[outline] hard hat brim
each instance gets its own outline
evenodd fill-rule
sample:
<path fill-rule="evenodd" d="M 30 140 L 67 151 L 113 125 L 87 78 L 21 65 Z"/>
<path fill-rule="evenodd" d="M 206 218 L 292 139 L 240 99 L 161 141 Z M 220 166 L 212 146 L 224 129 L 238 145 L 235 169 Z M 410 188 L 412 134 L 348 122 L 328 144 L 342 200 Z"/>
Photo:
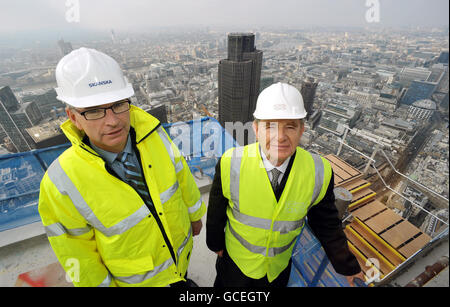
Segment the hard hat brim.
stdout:
<path fill-rule="evenodd" d="M 252 115 L 254 115 L 255 119 L 262 120 L 273 120 L 292 119 L 302 119 L 306 118 L 307 114 L 307 112 L 306 112 L 302 114 L 296 114 L 288 115 L 284 114 L 282 115 L 278 115 L 275 113 L 268 115 L 270 114 L 257 114 L 256 112 Z"/>
<path fill-rule="evenodd" d="M 84 108 L 102 105 L 118 101 L 132 97 L 135 94 L 133 89 L 132 84 L 128 83 L 126 87 L 122 89 L 114 91 L 88 96 L 77 98 L 71 97 L 67 97 L 60 95 L 55 98 L 66 103 L 76 108 Z M 58 94 L 58 88 L 55 88 L 55 89 Z"/>

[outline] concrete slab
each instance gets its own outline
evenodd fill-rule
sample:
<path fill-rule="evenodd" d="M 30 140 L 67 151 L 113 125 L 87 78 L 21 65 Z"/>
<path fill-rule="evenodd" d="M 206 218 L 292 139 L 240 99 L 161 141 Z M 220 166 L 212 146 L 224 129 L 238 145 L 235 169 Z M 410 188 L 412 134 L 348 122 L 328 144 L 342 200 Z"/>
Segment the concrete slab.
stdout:
<path fill-rule="evenodd" d="M 20 274 L 40 269 L 58 261 L 48 241 L 47 236 L 43 232 L 43 228 L 41 222 L 24 228 L 14 230 L 8 233 L 10 237 L 2 241 L 15 242 L 4 246 L 0 246 L 0 287 L 11 287 L 15 286 Z M 216 254 L 210 251 L 206 245 L 206 215 L 202 218 L 203 226 L 201 233 L 194 238 L 194 245 L 188 271 L 188 277 L 197 283 L 200 287 L 208 287 L 212 286 L 215 278 L 215 268 Z M 202 198 L 206 205 L 208 204 L 209 192 L 202 194 Z M 208 187 L 201 186 L 203 191 L 209 191 Z"/>
<path fill-rule="evenodd" d="M 442 271 L 436 276 L 423 286 L 426 287 L 449 287 L 449 269 L 448 267 Z"/>
<path fill-rule="evenodd" d="M 20 274 L 25 273 L 49 265 L 58 261 L 49 243 L 46 235 L 41 235 L 0 248 L 0 287 L 10 287 L 14 286 L 19 275 Z"/>
<path fill-rule="evenodd" d="M 403 287 L 413 280 L 418 276 L 425 271 L 427 266 L 433 265 L 435 263 L 443 256 L 449 256 L 449 241 L 447 237 L 444 241 L 430 251 L 423 255 L 418 257 L 410 266 L 401 272 L 400 272 L 398 276 L 391 280 L 389 284 L 392 286 Z M 432 279 L 426 285 L 430 284 L 430 286 L 438 287 L 449 287 L 448 269 L 443 271 Z M 445 274 L 441 276 L 441 274 Z M 446 274 L 446 278 L 444 277 Z"/>
<path fill-rule="evenodd" d="M 216 254 L 208 249 L 206 243 L 206 215 L 202 218 L 203 226 L 202 230 L 198 236 L 194 237 L 194 245 L 191 258 L 190 259 L 190 264 L 188 270 L 188 277 L 197 283 L 201 287 L 212 287 L 216 276 L 215 263 L 217 258 Z M 203 195 L 202 193 L 202 198 L 206 205 L 208 204 L 209 192 Z"/>

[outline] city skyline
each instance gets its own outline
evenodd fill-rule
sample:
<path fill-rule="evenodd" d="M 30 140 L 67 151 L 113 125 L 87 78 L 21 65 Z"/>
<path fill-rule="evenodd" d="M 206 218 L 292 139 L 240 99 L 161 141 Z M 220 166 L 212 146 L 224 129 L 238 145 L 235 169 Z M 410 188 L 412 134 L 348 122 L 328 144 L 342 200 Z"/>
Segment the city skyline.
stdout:
<path fill-rule="evenodd" d="M 335 178 L 344 180 L 355 198 L 351 213 L 368 227 L 407 258 L 416 253 L 420 246 L 448 237 L 449 136 L 448 123 L 449 72 L 448 31 L 405 29 L 399 31 L 376 28 L 361 31 L 305 29 L 301 30 L 268 28 L 262 29 L 248 29 L 261 56 L 259 91 L 275 82 L 289 83 L 301 90 L 306 104 L 311 107 L 311 116 L 306 122 L 300 146 L 311 152 L 352 167 L 355 181 L 347 182 L 342 169 L 336 169 Z M 175 144 L 198 179 L 212 178 L 217 160 L 231 142 L 221 143 L 222 130 L 218 130 L 221 62 L 241 55 L 228 56 L 230 45 L 227 36 L 235 29 L 231 26 L 222 32 L 208 27 L 190 31 L 186 29 L 158 34 L 152 31 L 130 36 L 115 27 L 107 29 L 101 39 L 83 37 L 79 39 L 64 35 L 48 39 L 50 43 L 21 48 L 0 44 L 0 108 L 6 120 L 0 119 L 0 137 L 1 172 L 0 189 L 0 229 L 12 214 L 22 216 L 36 209 L 39 182 L 50 156 L 56 158 L 64 147 L 46 147 L 68 142 L 59 128 L 66 118 L 63 104 L 56 99 L 55 66 L 63 55 L 82 46 L 105 52 L 117 60 L 135 91 L 131 103 L 150 113 L 163 115 L 161 121 Z M 40 150 L 10 154 L 17 150 L 10 141 L 21 132 L 29 146 Z M 401 261 L 395 258 L 395 266 L 381 268 L 384 275 L 394 272 Z M 236 81 L 229 92 L 237 91 L 246 82 Z M 350 234 L 348 240 L 357 246 L 363 243 Z M 30 219 L 18 219 L 21 226 Z M 377 209 L 362 219 L 365 212 Z M 366 259 L 375 256 L 366 251 Z M 306 86 L 306 82 L 313 82 L 313 87 Z M 389 224 L 386 216 L 395 219 Z M 393 231 L 403 235 L 392 236 Z M 363 236 L 364 240 L 374 238 Z"/>
<path fill-rule="evenodd" d="M 140 33 L 168 27 L 224 27 L 234 31 L 247 31 L 259 27 L 277 27 L 292 28 L 315 27 L 361 27 L 365 28 L 394 27 L 448 27 L 448 0 L 399 0 L 395 1 L 375 0 L 342 0 L 338 1 L 324 0 L 306 0 L 298 1 L 290 0 L 272 1 L 266 0 L 228 1 L 208 0 L 186 1 L 175 0 L 161 1 L 111 1 L 100 0 L 88 2 L 84 0 L 73 0 L 61 1 L 49 0 L 33 1 L 27 0 L 9 1 L 1 0 L 2 8 L 0 12 L 0 44 L 9 42 L 22 43 L 26 40 L 55 40 L 64 37 L 70 40 L 87 36 L 108 34 L 111 29 L 120 32 L 133 32 Z"/>

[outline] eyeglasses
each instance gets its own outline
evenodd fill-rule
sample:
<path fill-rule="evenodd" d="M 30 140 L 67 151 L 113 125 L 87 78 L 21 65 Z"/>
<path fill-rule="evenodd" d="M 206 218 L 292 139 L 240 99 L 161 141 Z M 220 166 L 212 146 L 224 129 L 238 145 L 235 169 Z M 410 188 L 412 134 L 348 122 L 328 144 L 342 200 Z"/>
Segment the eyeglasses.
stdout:
<path fill-rule="evenodd" d="M 123 113 L 129 110 L 130 108 L 130 100 L 126 99 L 113 104 L 112 106 L 105 108 L 98 108 L 92 109 L 85 111 L 80 112 L 77 110 L 78 113 L 83 116 L 87 120 L 96 120 L 105 117 L 107 109 L 111 109 L 114 114 L 118 114 Z"/>

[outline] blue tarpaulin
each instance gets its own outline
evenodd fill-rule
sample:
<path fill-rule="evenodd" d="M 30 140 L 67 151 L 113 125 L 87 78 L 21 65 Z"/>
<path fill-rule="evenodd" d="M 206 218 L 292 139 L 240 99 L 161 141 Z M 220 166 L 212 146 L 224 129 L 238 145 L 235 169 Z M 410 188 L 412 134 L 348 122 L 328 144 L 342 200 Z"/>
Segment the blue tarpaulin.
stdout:
<path fill-rule="evenodd" d="M 65 144 L 57 146 L 26 152 L 0 156 L 0 232 L 6 230 L 32 223 L 40 220 L 37 207 L 38 203 L 40 182 L 47 168 L 71 144 Z M 235 146 L 235 141 L 221 126 L 214 118 L 206 117 L 198 120 L 163 125 L 173 141 L 177 145 L 195 176 L 207 176 L 212 179 L 215 172 L 215 166 L 218 160 L 227 149 Z"/>

